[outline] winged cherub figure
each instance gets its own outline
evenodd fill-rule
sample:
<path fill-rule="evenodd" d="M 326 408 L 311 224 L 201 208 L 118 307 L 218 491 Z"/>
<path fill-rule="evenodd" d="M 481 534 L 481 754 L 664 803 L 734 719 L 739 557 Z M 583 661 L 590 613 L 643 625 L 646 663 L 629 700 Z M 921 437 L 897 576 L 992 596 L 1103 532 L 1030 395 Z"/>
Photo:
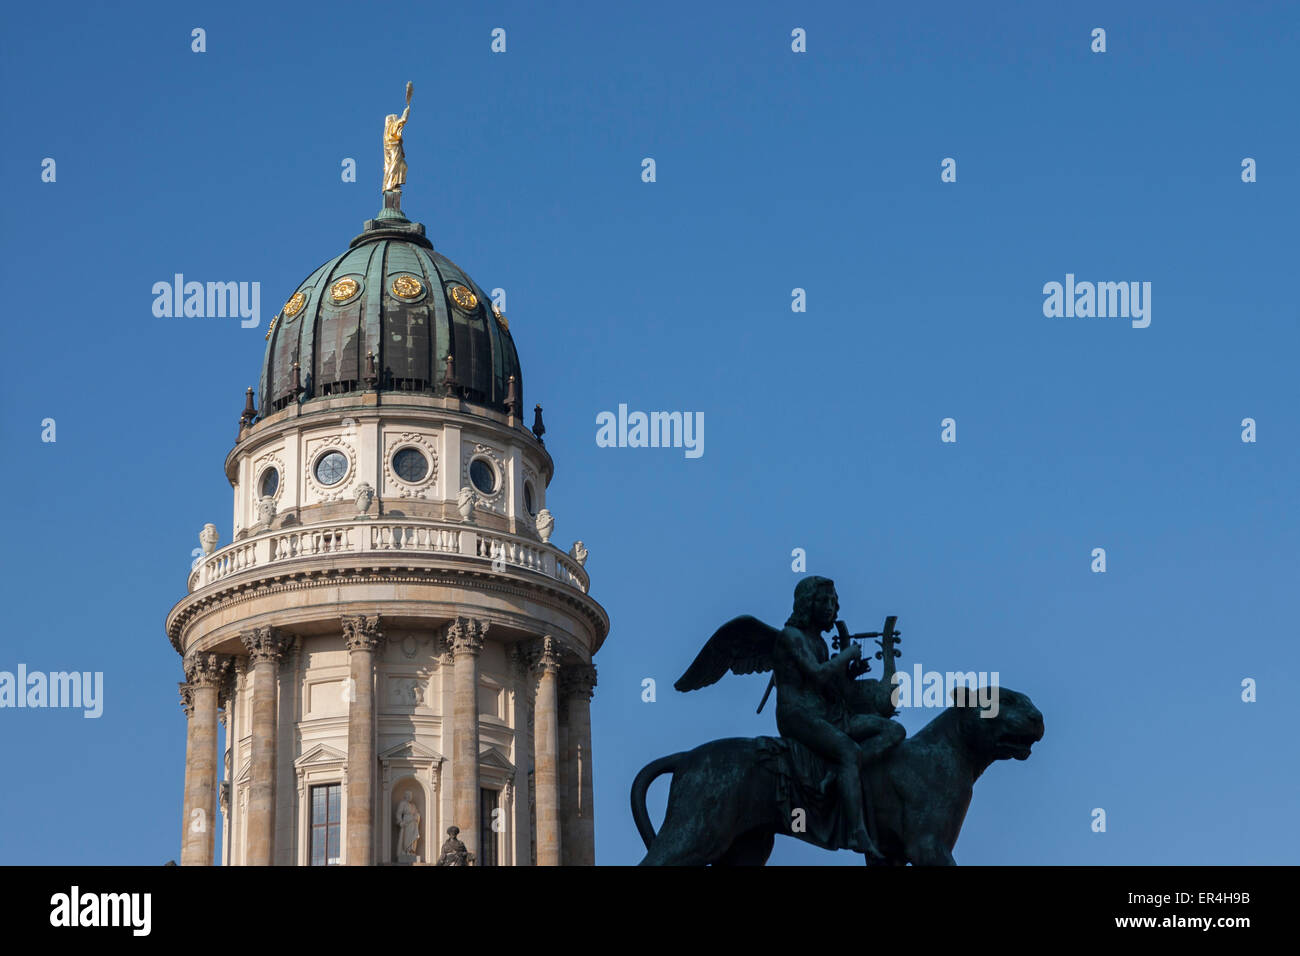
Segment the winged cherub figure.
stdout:
<path fill-rule="evenodd" d="M 832 658 L 821 634 L 835 626 L 839 604 L 832 580 L 810 575 L 795 587 L 793 613 L 780 631 L 746 614 L 718 628 L 674 688 L 683 692 L 712 685 L 728 671 L 740 675 L 771 670 L 777 693 L 777 724 L 780 735 L 805 745 L 833 765 L 842 807 L 852 824 L 847 846 L 874 860 L 882 859 L 866 824 L 868 811 L 862 787 L 862 770 L 903 739 L 906 730 L 887 718 L 894 714 L 889 692 L 878 680 L 854 680 L 852 664 L 861 657 L 861 648 L 852 641 Z"/>

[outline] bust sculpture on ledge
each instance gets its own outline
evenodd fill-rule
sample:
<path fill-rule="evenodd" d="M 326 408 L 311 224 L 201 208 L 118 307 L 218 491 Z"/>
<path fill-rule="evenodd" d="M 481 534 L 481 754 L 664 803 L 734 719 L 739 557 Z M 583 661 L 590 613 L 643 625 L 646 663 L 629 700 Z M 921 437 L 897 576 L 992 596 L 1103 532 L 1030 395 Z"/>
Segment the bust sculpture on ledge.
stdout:
<path fill-rule="evenodd" d="M 468 852 L 464 843 L 458 839 L 459 828 L 453 825 L 447 829 L 448 838 L 442 846 L 439 859 L 436 865 L 441 866 L 471 866 L 472 856 Z"/>

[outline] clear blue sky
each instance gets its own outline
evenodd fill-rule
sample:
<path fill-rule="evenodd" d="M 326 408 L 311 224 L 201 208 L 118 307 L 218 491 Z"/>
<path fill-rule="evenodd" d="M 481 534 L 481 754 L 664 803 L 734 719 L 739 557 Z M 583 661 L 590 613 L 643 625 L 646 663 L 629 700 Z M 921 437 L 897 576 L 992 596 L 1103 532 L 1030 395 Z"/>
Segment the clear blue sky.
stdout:
<path fill-rule="evenodd" d="M 777 625 L 789 614 L 792 548 L 839 584 L 843 616 L 858 631 L 898 613 L 908 667 L 996 671 L 1044 712 L 1048 734 L 1030 761 L 997 763 L 980 782 L 955 855 L 960 863 L 1300 863 L 1298 727 L 1297 310 L 1297 6 L 1265 3 L 453 5 L 230 3 L 7 6 L 0 35 L 5 144 L 0 156 L 5 212 L 0 247 L 9 349 L 3 382 L 4 626 L 0 668 L 104 670 L 105 714 L 0 710 L 0 863 L 159 863 L 178 856 L 185 730 L 163 615 L 182 594 L 198 528 L 212 520 L 229 541 L 231 493 L 222 471 L 246 387 L 257 382 L 267 319 L 313 267 L 339 253 L 379 206 L 379 128 L 414 80 L 404 207 L 484 288 L 503 287 L 531 402 L 545 404 L 557 541 L 585 540 L 593 591 L 613 620 L 594 702 L 598 860 L 634 863 L 642 853 L 628 810 L 628 784 L 644 762 L 715 737 L 776 732 L 772 710 L 753 714 L 765 679 L 733 677 L 685 697 L 670 688 L 717 624 L 746 611 Z M 263 323 L 153 317 L 151 286 L 174 275 L 262 283 Z M 596 447 L 595 415 L 618 407 L 704 412 L 706 453 Z M 1152 323 L 1043 317 L 1043 285 L 1070 273 L 1082 280 L 1152 282 Z M 781 839 L 772 862 L 857 862 Z M 939 442 L 942 418 L 957 419 L 957 444 Z M 492 28 L 507 29 L 507 53 L 489 52 Z M 940 183 L 942 158 L 957 159 L 958 182 Z M 1244 416 L 1258 421 L 1258 443 L 1239 440 Z M 1092 28 L 1107 29 L 1107 53 L 1090 52 Z M 343 158 L 357 158 L 358 183 L 340 181 Z M 1092 548 L 1107 549 L 1107 573 L 1090 572 Z M 191 28 L 207 30 L 207 53 L 191 53 Z M 807 29 L 807 54 L 790 52 L 793 28 Z M 1242 158 L 1258 161 L 1258 183 L 1241 182 Z M 792 288 L 807 289 L 807 313 L 791 313 Z M 658 702 L 641 702 L 642 678 L 658 680 Z M 1258 680 L 1258 702 L 1240 702 L 1244 677 Z M 1107 833 L 1090 831 L 1092 808 L 1108 811 Z M 642 158 L 657 160 L 657 183 L 641 182 Z M 42 158 L 57 160 L 57 182 L 41 183 Z M 57 443 L 40 442 L 45 417 L 57 419 Z M 932 713 L 905 715 L 914 732 Z"/>

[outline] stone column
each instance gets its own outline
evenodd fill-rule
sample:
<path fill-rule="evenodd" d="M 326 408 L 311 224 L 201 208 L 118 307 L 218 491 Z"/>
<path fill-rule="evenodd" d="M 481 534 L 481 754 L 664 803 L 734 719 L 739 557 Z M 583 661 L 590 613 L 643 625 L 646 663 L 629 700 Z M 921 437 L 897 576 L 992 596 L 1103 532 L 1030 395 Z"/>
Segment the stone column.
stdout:
<path fill-rule="evenodd" d="M 594 800 L 591 751 L 590 703 L 596 683 L 596 671 L 593 665 L 566 666 L 563 687 L 568 716 L 568 737 L 566 753 L 567 775 L 571 781 L 570 800 L 565 806 L 566 824 L 566 839 L 573 839 L 575 846 L 565 846 L 565 858 L 571 865 L 594 866 Z"/>
<path fill-rule="evenodd" d="M 268 866 L 273 861 L 277 727 L 277 667 L 287 642 L 287 636 L 274 627 L 257 627 L 241 634 L 241 640 L 248 652 L 252 673 L 252 693 L 250 781 L 247 820 L 247 865 Z"/>
<path fill-rule="evenodd" d="M 346 646 L 349 652 L 350 674 L 347 697 L 349 704 L 347 763 L 347 796 L 346 859 L 348 865 L 368 866 L 374 864 L 374 779 L 375 763 L 374 657 L 383 640 L 380 615 L 343 618 L 342 623 Z"/>
<path fill-rule="evenodd" d="M 488 626 L 487 622 L 458 617 L 448 627 L 446 642 L 453 656 L 453 698 L 452 819 L 449 824 L 460 828 L 459 836 L 469 852 L 478 856 L 480 819 L 478 663 Z"/>
<path fill-rule="evenodd" d="M 217 778 L 217 700 L 218 686 L 230 664 L 228 656 L 211 653 L 199 653 L 189 659 L 185 666 L 192 705 L 187 756 L 185 811 L 185 825 L 181 861 L 182 865 L 212 865 L 216 816 Z"/>
<path fill-rule="evenodd" d="M 558 866 L 561 862 L 561 840 L 559 810 L 558 698 L 557 687 L 559 666 L 557 645 L 549 635 L 542 640 L 535 667 L 537 678 L 534 736 L 534 769 L 537 828 L 536 844 L 538 866 Z"/>
<path fill-rule="evenodd" d="M 189 801 L 190 795 L 191 767 L 194 751 L 194 715 L 192 685 L 187 682 L 178 682 L 178 688 L 181 705 L 187 720 L 185 775 L 183 794 L 182 825 L 182 837 L 181 844 L 183 857 L 190 821 L 190 810 Z"/>
<path fill-rule="evenodd" d="M 231 846 L 233 829 L 231 807 L 231 789 L 233 785 L 233 751 L 234 747 L 233 716 L 235 705 L 237 679 L 233 667 L 224 674 L 218 692 L 218 698 L 221 720 L 224 725 L 224 747 L 221 752 L 222 771 L 219 786 L 219 801 L 222 825 L 222 854 L 221 865 L 228 865 L 231 858 Z"/>

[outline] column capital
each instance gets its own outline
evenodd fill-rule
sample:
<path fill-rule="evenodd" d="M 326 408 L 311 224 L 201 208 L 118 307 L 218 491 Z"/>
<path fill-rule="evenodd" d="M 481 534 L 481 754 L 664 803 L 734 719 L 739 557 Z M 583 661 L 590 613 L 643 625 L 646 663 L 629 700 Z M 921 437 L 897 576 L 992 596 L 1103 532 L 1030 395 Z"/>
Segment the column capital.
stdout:
<path fill-rule="evenodd" d="M 464 653 L 476 657 L 480 654 L 489 628 L 489 622 L 465 617 L 458 617 L 448 623 L 444 640 L 454 659 Z"/>
<path fill-rule="evenodd" d="M 565 667 L 563 676 L 561 680 L 561 694 L 565 699 L 572 698 L 591 700 L 597 683 L 597 674 L 595 666 L 591 664 L 574 664 Z"/>
<path fill-rule="evenodd" d="M 219 687 L 223 680 L 230 666 L 230 659 L 229 655 L 207 652 L 193 654 L 185 660 L 184 667 L 186 678 L 192 690 L 198 687 Z"/>
<path fill-rule="evenodd" d="M 187 718 L 193 718 L 194 706 L 192 691 L 192 685 L 187 682 L 178 682 L 178 689 L 182 708 Z"/>
<path fill-rule="evenodd" d="M 349 652 L 360 651 L 375 651 L 381 646 L 384 640 L 382 629 L 381 614 L 363 616 L 348 616 L 342 618 L 342 628 L 346 646 Z"/>
<path fill-rule="evenodd" d="M 539 675 L 544 674 L 558 675 L 560 668 L 560 650 L 558 642 L 550 635 L 546 635 L 534 642 L 534 651 L 533 669 Z"/>
<path fill-rule="evenodd" d="M 248 653 L 251 663 L 256 664 L 266 662 L 277 663 L 287 649 L 291 639 L 289 635 L 277 628 L 268 626 L 262 626 L 249 629 L 240 634 L 240 640 Z"/>

